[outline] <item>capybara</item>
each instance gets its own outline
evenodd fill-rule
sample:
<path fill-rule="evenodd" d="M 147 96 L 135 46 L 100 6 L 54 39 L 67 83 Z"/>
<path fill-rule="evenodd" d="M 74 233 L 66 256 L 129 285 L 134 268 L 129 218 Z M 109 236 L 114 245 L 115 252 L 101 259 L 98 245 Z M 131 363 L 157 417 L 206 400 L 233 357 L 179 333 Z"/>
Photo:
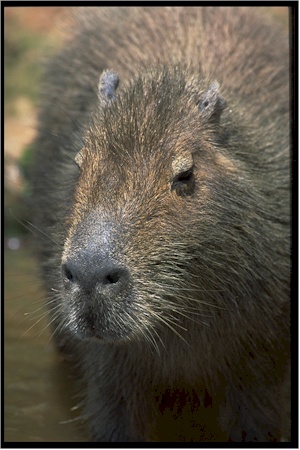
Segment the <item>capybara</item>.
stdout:
<path fill-rule="evenodd" d="M 286 439 L 282 424 L 288 413 L 288 400 L 284 394 L 289 376 L 290 230 L 289 78 L 288 36 L 268 18 L 261 18 L 251 8 L 235 7 L 103 7 L 75 8 L 62 49 L 47 63 L 41 89 L 38 134 L 34 144 L 33 193 L 33 217 L 38 236 L 39 257 L 46 289 L 50 318 L 57 347 L 75 357 L 79 365 L 78 376 L 82 382 L 83 408 L 91 440 L 102 442 L 167 441 L 260 442 Z"/>

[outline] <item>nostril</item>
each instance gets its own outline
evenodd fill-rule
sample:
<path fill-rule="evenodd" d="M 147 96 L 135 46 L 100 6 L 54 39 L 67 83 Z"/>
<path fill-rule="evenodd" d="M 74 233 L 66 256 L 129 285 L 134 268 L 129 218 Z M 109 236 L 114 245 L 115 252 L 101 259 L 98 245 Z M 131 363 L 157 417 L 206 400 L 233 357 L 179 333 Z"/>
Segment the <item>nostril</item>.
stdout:
<path fill-rule="evenodd" d="M 63 264 L 62 267 L 62 271 L 63 277 L 69 281 L 74 281 L 74 277 L 71 271 L 67 265 L 68 264 Z"/>
<path fill-rule="evenodd" d="M 108 274 L 103 280 L 103 284 L 105 285 L 118 283 L 122 275 L 119 271 L 115 271 Z"/>

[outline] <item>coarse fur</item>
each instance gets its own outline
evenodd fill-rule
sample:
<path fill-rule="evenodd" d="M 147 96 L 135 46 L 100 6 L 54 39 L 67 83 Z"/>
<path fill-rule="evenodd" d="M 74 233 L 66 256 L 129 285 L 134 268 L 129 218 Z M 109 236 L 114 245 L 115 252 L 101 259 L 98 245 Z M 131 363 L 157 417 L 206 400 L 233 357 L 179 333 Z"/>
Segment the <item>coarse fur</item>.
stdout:
<path fill-rule="evenodd" d="M 86 387 L 84 395 L 85 412 L 92 440 L 105 442 L 130 441 L 277 441 L 285 437 L 281 423 L 288 411 L 283 393 L 289 365 L 290 215 L 288 38 L 275 25 L 258 17 L 248 8 L 211 7 L 107 8 L 80 8 L 72 27 L 72 36 L 47 66 L 40 109 L 33 175 L 35 225 L 45 236 L 39 244 L 39 256 L 49 299 L 50 317 L 58 346 L 77 355 Z"/>

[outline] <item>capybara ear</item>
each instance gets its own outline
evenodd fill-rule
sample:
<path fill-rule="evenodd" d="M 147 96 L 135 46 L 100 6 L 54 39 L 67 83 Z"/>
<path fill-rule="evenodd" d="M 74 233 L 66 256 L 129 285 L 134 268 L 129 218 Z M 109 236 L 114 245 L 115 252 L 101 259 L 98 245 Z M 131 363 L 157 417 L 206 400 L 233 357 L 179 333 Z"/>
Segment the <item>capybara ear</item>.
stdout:
<path fill-rule="evenodd" d="M 82 149 L 76 154 L 75 158 L 75 162 L 79 168 L 81 167 L 83 160 L 83 152 L 84 148 Z"/>
<path fill-rule="evenodd" d="M 220 84 L 217 82 L 213 82 L 208 89 L 204 94 L 201 99 L 199 105 L 199 110 L 203 119 L 207 121 L 219 123 L 222 111 L 223 111 L 227 104 L 224 98 L 219 95 L 219 90 Z"/>
<path fill-rule="evenodd" d="M 119 77 L 117 73 L 111 70 L 107 70 L 103 71 L 100 77 L 98 87 L 98 96 L 101 103 L 108 103 L 114 100 L 116 96 L 115 95 L 119 82 Z"/>

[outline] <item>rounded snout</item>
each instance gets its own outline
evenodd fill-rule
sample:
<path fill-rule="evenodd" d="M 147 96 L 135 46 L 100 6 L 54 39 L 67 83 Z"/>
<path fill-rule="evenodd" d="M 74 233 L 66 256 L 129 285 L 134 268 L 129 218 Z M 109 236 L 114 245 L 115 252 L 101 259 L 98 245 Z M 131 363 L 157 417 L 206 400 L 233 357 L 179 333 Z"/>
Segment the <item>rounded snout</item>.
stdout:
<path fill-rule="evenodd" d="M 100 212 L 94 211 L 83 221 L 78 225 L 76 231 L 67 243 L 62 260 L 62 276 L 64 287 L 68 292 L 79 293 L 88 301 L 92 299 L 102 298 L 111 301 L 122 298 L 128 290 L 129 282 L 130 278 L 129 271 L 122 260 L 121 244 L 123 238 L 122 231 L 122 227 L 112 222 L 103 221 Z"/>
<path fill-rule="evenodd" d="M 128 328 L 125 324 L 124 318 L 131 307 L 132 299 L 132 282 L 129 269 L 126 264 L 122 244 L 124 237 L 122 227 L 110 222 L 104 222 L 100 214 L 95 213 L 91 214 L 77 226 L 76 230 L 66 242 L 61 265 L 65 304 L 65 309 L 68 315 L 68 325 L 78 335 L 85 338 L 93 337 L 112 339 L 117 339 L 128 332 Z"/>
<path fill-rule="evenodd" d="M 96 255 L 86 250 L 78 252 L 75 256 L 67 257 L 62 264 L 62 276 L 65 289 L 78 289 L 82 291 L 87 295 L 91 295 L 99 294 L 112 300 L 127 290 L 129 281 L 129 273 L 127 269 L 111 259 L 105 258 L 100 252 Z"/>

